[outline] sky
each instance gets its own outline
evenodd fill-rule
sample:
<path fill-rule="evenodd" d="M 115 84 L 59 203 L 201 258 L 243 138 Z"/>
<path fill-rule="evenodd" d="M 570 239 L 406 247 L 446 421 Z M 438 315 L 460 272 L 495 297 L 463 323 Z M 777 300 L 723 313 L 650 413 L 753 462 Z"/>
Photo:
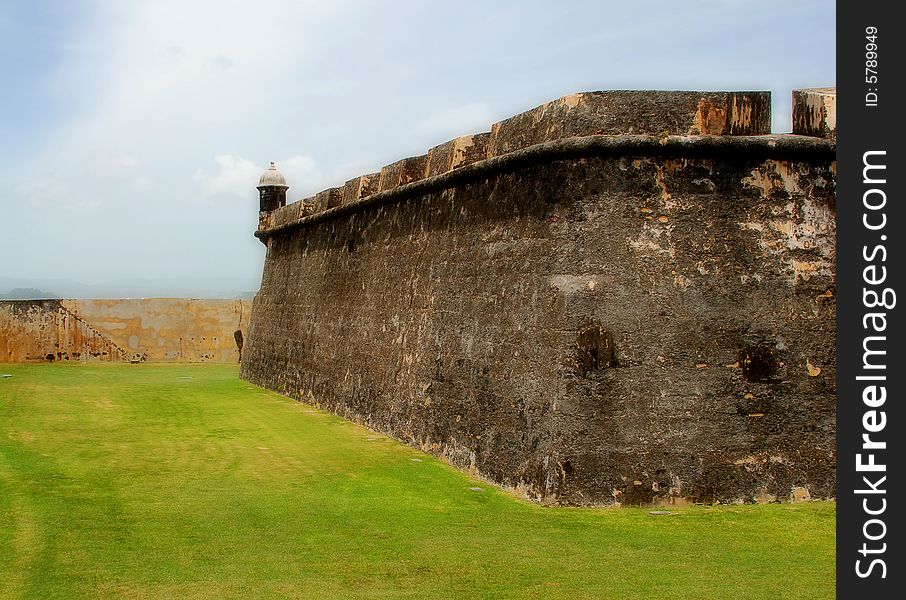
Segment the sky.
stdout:
<path fill-rule="evenodd" d="M 623 89 L 763 90 L 773 92 L 774 132 L 789 132 L 791 89 L 835 85 L 835 3 L 827 1 L 722 0 L 660 1 L 431 1 L 275 0 L 264 2 L 225 0 L 0 0 L 0 289 L 25 281 L 68 280 L 91 284 L 144 281 L 144 293 L 197 294 L 199 281 L 220 281 L 224 290 L 256 291 L 266 250 L 252 235 L 257 223 L 257 178 L 274 159 L 290 185 L 288 200 L 297 200 L 460 135 L 488 130 L 491 123 L 576 91 Z"/>

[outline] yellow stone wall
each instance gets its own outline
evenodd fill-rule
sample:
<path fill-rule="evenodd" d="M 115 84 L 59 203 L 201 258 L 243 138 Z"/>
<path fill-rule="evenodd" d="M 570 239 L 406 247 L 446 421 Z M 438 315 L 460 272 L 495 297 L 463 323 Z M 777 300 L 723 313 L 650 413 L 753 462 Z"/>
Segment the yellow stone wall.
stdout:
<path fill-rule="evenodd" d="M 52 300 L 0 301 L 0 362 L 64 361 L 81 360 L 163 362 L 204 362 L 237 363 L 240 358 L 240 344 L 243 339 L 251 310 L 251 303 L 247 300 L 144 298 L 132 299 Z"/>

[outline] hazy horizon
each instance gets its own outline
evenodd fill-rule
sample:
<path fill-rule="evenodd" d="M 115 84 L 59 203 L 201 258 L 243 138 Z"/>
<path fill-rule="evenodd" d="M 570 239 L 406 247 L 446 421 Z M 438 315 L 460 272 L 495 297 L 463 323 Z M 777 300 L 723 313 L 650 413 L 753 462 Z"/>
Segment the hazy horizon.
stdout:
<path fill-rule="evenodd" d="M 40 278 L 12 278 L 0 276 L 0 300 L 14 299 L 77 298 L 81 299 L 98 298 L 184 298 L 251 298 L 257 291 L 260 283 L 258 279 L 229 278 L 170 278 L 148 279 L 136 278 L 86 282 L 68 279 Z"/>
<path fill-rule="evenodd" d="M 0 80 L 5 91 L 0 100 L 0 294 L 5 281 L 71 281 L 83 286 L 132 281 L 152 290 L 191 289 L 202 280 L 232 281 L 258 289 L 265 248 L 252 234 L 257 224 L 257 178 L 271 159 L 276 161 L 291 187 L 287 198 L 294 201 L 462 134 L 488 130 L 491 123 L 574 91 L 610 89 L 770 90 L 773 94 L 774 131 L 789 131 L 791 89 L 835 85 L 835 3 L 826 1 L 745 3 L 737 0 L 617 3 L 466 2 L 457 4 L 283 1 L 268 4 L 177 1 L 129 3 L 101 0 L 84 3 L 42 0 L 0 5 Z"/>

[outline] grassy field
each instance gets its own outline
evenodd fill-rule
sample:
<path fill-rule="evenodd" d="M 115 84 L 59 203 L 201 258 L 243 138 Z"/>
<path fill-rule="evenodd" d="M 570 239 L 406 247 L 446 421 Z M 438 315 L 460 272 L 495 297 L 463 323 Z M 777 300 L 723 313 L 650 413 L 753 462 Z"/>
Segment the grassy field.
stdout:
<path fill-rule="evenodd" d="M 657 599 L 832 598 L 834 593 L 834 503 L 694 508 L 654 517 L 645 509 L 554 509 L 535 506 L 466 476 L 435 459 L 354 424 L 242 382 L 234 366 L 106 365 L 0 365 L 0 404 L 0 598 L 111 597 L 144 598 L 355 598 L 586 598 Z"/>

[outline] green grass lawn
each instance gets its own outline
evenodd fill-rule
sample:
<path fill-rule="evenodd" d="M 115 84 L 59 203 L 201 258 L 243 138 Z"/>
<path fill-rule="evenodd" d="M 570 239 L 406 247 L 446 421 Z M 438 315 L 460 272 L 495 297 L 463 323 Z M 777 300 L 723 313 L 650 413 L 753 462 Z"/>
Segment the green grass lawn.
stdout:
<path fill-rule="evenodd" d="M 668 516 L 651 516 L 647 509 L 560 509 L 535 506 L 461 473 L 438 460 L 357 425 L 240 381 L 235 366 L 129 365 L 0 365 L 0 404 L 0 598 L 111 597 L 144 598 L 351 598 L 656 598 L 661 599 L 830 598 L 834 595 L 835 504 L 688 507 Z"/>

